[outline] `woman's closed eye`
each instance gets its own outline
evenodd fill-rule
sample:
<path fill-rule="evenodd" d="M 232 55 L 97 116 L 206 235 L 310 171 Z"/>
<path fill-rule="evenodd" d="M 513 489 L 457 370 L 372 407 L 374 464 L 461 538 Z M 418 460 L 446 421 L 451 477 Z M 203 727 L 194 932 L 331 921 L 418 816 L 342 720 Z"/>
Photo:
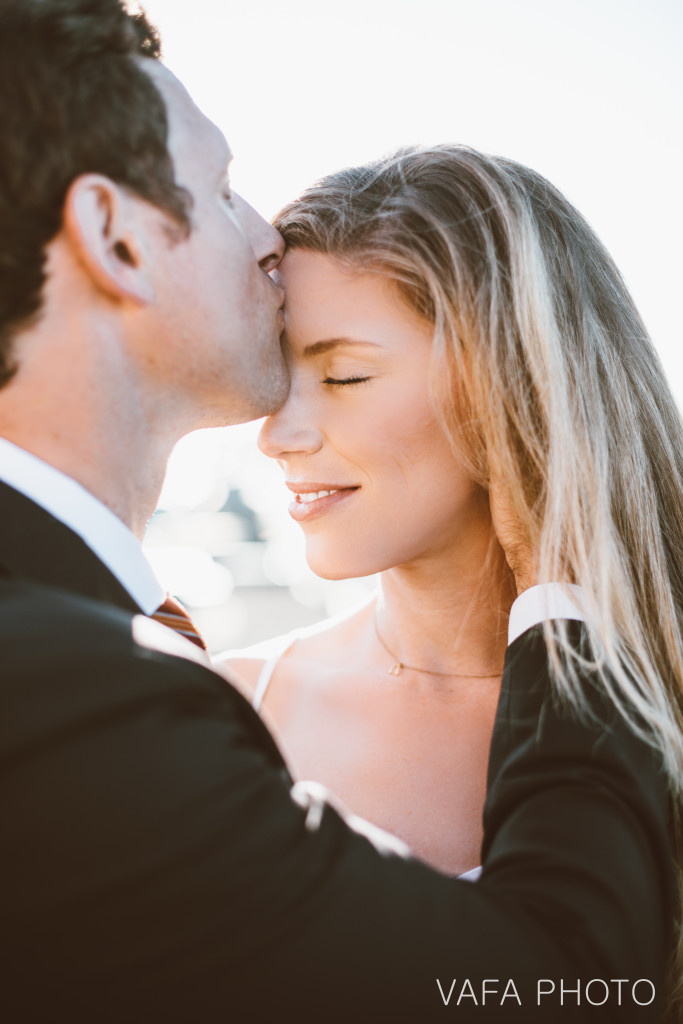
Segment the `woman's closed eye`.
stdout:
<path fill-rule="evenodd" d="M 370 376 L 352 376 L 341 378 L 334 378 L 329 376 L 323 379 L 322 383 L 331 387 L 338 387 L 348 385 L 355 385 L 364 383 L 372 379 Z"/>

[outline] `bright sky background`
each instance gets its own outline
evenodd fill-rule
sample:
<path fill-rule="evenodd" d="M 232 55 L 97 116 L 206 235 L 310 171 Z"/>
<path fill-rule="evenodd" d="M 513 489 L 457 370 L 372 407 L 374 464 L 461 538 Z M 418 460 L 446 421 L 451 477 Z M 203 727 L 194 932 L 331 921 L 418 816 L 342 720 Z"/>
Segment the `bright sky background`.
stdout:
<path fill-rule="evenodd" d="M 144 7 L 161 30 L 167 64 L 181 77 L 202 109 L 223 129 L 235 153 L 232 185 L 267 217 L 317 177 L 342 166 L 372 158 L 403 144 L 454 141 L 512 157 L 536 168 L 558 185 L 589 219 L 616 259 L 661 353 L 679 401 L 683 403 L 683 353 L 679 312 L 683 275 L 683 3 L 679 0 L 392 0 L 240 0 L 143 0 Z"/>

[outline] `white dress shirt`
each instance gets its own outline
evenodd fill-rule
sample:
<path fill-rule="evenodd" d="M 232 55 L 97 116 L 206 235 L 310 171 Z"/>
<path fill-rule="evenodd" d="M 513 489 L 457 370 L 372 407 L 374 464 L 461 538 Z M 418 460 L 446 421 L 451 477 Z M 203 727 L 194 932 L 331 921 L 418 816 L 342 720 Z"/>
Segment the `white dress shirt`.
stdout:
<path fill-rule="evenodd" d="M 145 615 L 151 615 L 162 603 L 166 596 L 142 550 L 140 543 L 132 532 L 116 515 L 76 481 L 47 463 L 5 439 L 0 437 L 0 479 L 39 505 L 79 536 L 120 582 Z"/>

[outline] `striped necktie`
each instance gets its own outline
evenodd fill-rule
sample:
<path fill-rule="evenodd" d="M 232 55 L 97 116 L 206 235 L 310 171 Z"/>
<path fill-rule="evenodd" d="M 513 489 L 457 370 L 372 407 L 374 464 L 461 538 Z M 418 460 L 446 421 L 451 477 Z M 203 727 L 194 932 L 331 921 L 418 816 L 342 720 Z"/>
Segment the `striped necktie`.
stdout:
<path fill-rule="evenodd" d="M 204 650 L 207 650 L 206 643 L 192 621 L 188 613 L 181 603 L 171 595 L 167 594 L 165 601 L 150 617 L 172 629 Z"/>

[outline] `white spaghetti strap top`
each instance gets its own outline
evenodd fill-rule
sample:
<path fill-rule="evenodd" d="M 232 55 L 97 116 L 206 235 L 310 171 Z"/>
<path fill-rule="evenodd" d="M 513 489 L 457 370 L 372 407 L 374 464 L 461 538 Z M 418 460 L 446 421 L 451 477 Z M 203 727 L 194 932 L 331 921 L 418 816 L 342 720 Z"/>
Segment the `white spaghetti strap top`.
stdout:
<path fill-rule="evenodd" d="M 258 713 L 270 684 L 275 670 L 280 659 L 288 652 L 299 637 L 307 632 L 311 632 L 310 628 L 297 630 L 282 637 L 278 649 L 267 658 L 259 675 L 252 700 L 252 706 Z M 481 874 L 482 868 L 478 866 L 456 877 L 462 880 L 473 882 L 477 881 Z"/>
<path fill-rule="evenodd" d="M 277 665 L 282 656 L 288 652 L 303 631 L 297 630 L 283 637 L 283 645 L 270 656 L 265 662 L 259 675 L 252 700 L 252 705 L 255 710 L 259 711 Z"/>

